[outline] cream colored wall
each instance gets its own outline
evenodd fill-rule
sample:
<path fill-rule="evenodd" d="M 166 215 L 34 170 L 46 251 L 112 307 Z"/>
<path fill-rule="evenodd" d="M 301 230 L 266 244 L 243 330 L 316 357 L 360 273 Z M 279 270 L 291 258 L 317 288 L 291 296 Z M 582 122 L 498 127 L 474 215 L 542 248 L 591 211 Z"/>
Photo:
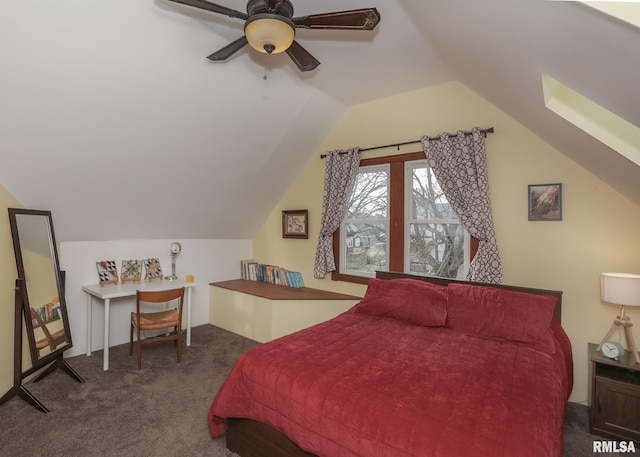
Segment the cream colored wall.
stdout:
<path fill-rule="evenodd" d="M 285 300 L 269 299 L 210 285 L 210 323 L 217 326 L 259 342 L 266 342 L 330 319 L 354 306 L 359 300 Z"/>
<path fill-rule="evenodd" d="M 58 293 L 57 289 L 56 276 L 51 273 L 55 270 L 51 256 L 44 256 L 23 248 L 21 248 L 24 272 L 30 272 L 26 279 L 28 297 L 31 308 L 36 309 L 56 300 Z M 37 278 L 33 281 L 31 278 Z"/>
<path fill-rule="evenodd" d="M 7 207 L 22 207 L 4 187 L 0 185 L 0 221 L 0 250 L 3 254 L 0 258 L 0 313 L 3 317 L 0 321 L 0 397 L 13 385 L 14 325 L 14 289 L 17 273 Z"/>
<path fill-rule="evenodd" d="M 253 256 L 256 260 L 302 271 L 307 286 L 356 295 L 364 293 L 364 286 L 330 281 L 330 275 L 321 280 L 313 279 L 313 265 L 322 207 L 324 163 L 318 156 L 326 151 L 357 146 L 366 147 L 418 139 L 422 134 L 435 135 L 442 131 L 467 130 L 475 126 L 496 128 L 487 138 L 488 168 L 494 219 L 504 269 L 503 283 L 560 290 L 564 291 L 563 325 L 572 341 L 575 367 L 575 387 L 570 401 L 580 402 L 587 399 L 588 373 L 587 342 L 599 342 L 610 326 L 618 309 L 599 301 L 599 273 L 605 271 L 640 272 L 640 239 L 633 228 L 640 226 L 640 208 L 543 141 L 530 131 L 459 83 L 448 83 L 355 106 L 348 110 L 313 156 L 266 221 L 254 239 Z M 563 183 L 563 222 L 528 222 L 527 217 L 527 184 Z M 309 209 L 309 240 L 281 239 L 281 210 Z M 365 158 L 421 150 L 419 145 L 363 153 Z M 640 312 L 632 309 L 629 313 L 635 322 L 640 324 Z M 638 325 L 634 329 L 635 340 L 640 342 Z"/>
<path fill-rule="evenodd" d="M 56 277 L 52 272 L 54 271 L 54 266 L 50 256 L 44 256 L 27 249 L 22 248 L 22 258 L 24 271 L 29 273 L 26 278 L 26 284 L 29 303 L 31 308 L 35 310 L 45 305 L 58 299 L 58 295 Z M 59 319 L 45 324 L 51 334 L 63 328 L 63 322 Z M 36 341 L 46 338 L 44 332 L 40 327 L 34 330 L 34 336 Z M 39 355 L 43 356 L 51 352 L 48 346 L 39 351 Z M 23 347 L 27 350 L 28 340 L 25 329 L 24 338 L 25 342 Z M 23 364 L 24 368 L 32 366 L 30 359 Z M 37 281 L 32 279 L 37 277 Z"/>

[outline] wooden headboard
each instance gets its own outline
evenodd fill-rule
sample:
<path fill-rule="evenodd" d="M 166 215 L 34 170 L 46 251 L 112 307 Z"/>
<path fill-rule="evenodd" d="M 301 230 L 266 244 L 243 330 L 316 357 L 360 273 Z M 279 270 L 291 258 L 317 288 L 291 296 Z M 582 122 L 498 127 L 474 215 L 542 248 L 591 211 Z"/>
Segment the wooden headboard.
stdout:
<path fill-rule="evenodd" d="M 557 299 L 556 305 L 554 311 L 554 319 L 561 324 L 562 304 L 562 291 L 558 291 L 498 284 L 483 283 L 427 276 L 412 275 L 407 273 L 393 272 L 376 271 L 376 278 L 386 280 L 398 278 L 408 278 L 437 284 L 445 286 L 450 283 L 465 284 L 470 284 L 478 286 L 483 286 L 528 293 L 540 295 L 551 295 Z"/>

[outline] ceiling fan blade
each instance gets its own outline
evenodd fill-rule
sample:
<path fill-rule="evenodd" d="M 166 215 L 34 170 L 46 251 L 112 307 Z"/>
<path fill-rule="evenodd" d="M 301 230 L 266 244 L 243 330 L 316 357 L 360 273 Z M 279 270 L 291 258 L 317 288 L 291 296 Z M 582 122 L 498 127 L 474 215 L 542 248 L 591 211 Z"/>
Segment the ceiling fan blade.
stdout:
<path fill-rule="evenodd" d="M 225 60 L 232 55 L 238 51 L 243 47 L 249 43 L 244 35 L 243 36 L 224 47 L 210 55 L 206 58 L 212 61 L 221 61 Z"/>
<path fill-rule="evenodd" d="M 302 72 L 313 70 L 321 63 L 316 59 L 305 49 L 301 45 L 294 40 L 292 44 L 286 51 L 286 52 L 292 60 Z"/>
<path fill-rule="evenodd" d="M 363 9 L 326 13 L 315 14 L 291 19 L 296 27 L 312 29 L 346 29 L 373 30 L 380 21 L 380 15 L 376 8 L 367 8 Z"/>
<path fill-rule="evenodd" d="M 190 6 L 225 15 L 234 18 L 245 20 L 248 18 L 248 14 L 219 5 L 210 2 L 205 0 L 168 0 L 177 3 L 179 3 Z"/>

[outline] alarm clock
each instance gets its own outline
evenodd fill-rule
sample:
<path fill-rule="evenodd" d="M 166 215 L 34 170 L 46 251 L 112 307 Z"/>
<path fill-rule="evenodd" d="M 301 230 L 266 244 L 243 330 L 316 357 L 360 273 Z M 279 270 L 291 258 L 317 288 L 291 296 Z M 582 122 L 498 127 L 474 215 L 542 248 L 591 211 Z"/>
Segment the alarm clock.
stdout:
<path fill-rule="evenodd" d="M 625 351 L 621 344 L 616 342 L 608 341 L 602 344 L 601 349 L 603 356 L 612 359 L 617 360 L 624 355 Z"/>
<path fill-rule="evenodd" d="M 177 242 L 173 242 L 172 244 L 171 242 L 170 249 L 172 254 L 176 254 L 180 253 L 181 249 L 181 244 Z"/>
<path fill-rule="evenodd" d="M 172 242 L 170 245 L 171 256 L 172 264 L 172 274 L 164 277 L 164 279 L 173 280 L 179 279 L 178 278 L 175 272 L 176 257 L 181 251 L 181 244 L 178 242 Z"/>

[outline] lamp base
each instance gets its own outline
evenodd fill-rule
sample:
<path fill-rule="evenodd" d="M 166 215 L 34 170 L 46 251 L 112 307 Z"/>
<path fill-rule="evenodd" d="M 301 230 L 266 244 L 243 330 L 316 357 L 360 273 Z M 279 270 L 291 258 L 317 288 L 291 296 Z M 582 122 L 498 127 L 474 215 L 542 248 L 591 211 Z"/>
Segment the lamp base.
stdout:
<path fill-rule="evenodd" d="M 176 280 L 178 279 L 177 275 L 173 274 L 171 275 L 165 276 L 164 279 L 167 280 Z"/>
<path fill-rule="evenodd" d="M 620 327 L 624 327 L 624 332 L 627 340 L 627 344 L 628 348 L 632 353 L 637 364 L 640 364 L 640 355 L 637 348 L 633 335 L 631 328 L 634 325 L 630 322 L 630 318 L 626 317 L 623 310 L 621 316 L 617 316 L 608 332 L 598 346 L 597 349 L 599 352 L 603 343 L 610 339 L 610 338 Z"/>

